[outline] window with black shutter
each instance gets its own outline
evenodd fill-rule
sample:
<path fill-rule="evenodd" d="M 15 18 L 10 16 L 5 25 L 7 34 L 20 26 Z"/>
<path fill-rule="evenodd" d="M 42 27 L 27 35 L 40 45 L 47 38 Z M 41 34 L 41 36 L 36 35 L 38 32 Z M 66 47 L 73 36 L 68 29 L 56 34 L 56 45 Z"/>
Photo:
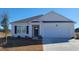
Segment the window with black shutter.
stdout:
<path fill-rule="evenodd" d="M 26 26 L 26 33 L 29 34 L 29 26 Z"/>
<path fill-rule="evenodd" d="M 15 34 L 17 34 L 17 26 L 15 26 Z"/>

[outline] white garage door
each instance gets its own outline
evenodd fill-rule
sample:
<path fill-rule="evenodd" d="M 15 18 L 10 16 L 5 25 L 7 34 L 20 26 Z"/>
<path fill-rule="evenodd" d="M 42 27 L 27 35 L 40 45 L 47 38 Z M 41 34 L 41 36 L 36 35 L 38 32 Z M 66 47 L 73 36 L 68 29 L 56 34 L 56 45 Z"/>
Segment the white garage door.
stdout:
<path fill-rule="evenodd" d="M 63 23 L 59 24 L 61 23 L 57 24 L 56 23 L 52 24 L 44 24 L 42 27 L 42 36 L 45 38 L 69 38 L 71 35 L 72 31 L 69 25 L 67 27 L 67 24 L 61 24 Z M 72 33 L 72 35 L 73 35 L 73 34 Z"/>

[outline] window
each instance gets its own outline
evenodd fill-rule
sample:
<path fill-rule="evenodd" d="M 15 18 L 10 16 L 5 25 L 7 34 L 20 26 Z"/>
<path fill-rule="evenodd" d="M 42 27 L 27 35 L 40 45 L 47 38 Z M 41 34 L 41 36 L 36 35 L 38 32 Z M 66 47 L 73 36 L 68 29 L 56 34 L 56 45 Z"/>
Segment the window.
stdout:
<path fill-rule="evenodd" d="M 26 33 L 29 34 L 29 26 L 26 26 Z"/>
<path fill-rule="evenodd" d="M 22 33 L 26 33 L 26 31 L 25 26 L 22 26 Z"/>
<path fill-rule="evenodd" d="M 16 33 L 20 34 L 24 33 L 29 34 L 29 26 L 15 26 L 15 35 Z"/>
<path fill-rule="evenodd" d="M 21 26 L 17 26 L 17 33 L 21 33 Z"/>

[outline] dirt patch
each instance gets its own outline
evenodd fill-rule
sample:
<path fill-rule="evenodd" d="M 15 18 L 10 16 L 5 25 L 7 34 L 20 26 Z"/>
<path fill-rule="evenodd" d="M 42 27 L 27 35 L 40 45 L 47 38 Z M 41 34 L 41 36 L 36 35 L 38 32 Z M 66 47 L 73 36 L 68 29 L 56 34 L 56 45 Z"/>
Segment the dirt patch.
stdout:
<path fill-rule="evenodd" d="M 0 47 L 0 51 L 43 51 L 43 49 L 42 45 L 30 45 L 28 46 L 23 46 L 19 47 L 7 48 Z"/>

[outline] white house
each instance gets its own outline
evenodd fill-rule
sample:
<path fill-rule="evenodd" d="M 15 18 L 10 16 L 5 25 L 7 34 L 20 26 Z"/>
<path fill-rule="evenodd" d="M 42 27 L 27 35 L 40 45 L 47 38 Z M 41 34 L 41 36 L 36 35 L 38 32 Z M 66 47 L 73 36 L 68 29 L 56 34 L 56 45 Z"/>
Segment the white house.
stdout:
<path fill-rule="evenodd" d="M 69 38 L 74 37 L 74 22 L 67 18 L 57 13 L 52 11 L 52 12 L 47 13 L 47 14 L 35 16 L 28 18 L 17 21 L 11 23 L 12 27 L 12 35 L 16 37 L 18 36 L 25 37 L 25 36 L 34 37 L 42 36 L 44 38 Z"/>

